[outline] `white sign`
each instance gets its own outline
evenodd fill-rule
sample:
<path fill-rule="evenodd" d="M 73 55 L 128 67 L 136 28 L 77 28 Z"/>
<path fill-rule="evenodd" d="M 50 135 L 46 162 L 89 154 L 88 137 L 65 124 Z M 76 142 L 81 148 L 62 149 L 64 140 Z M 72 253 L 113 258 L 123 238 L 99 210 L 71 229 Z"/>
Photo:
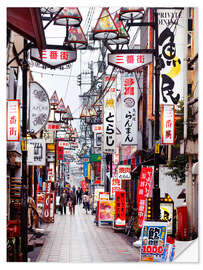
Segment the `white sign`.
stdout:
<path fill-rule="evenodd" d="M 20 137 L 20 100 L 8 100 L 7 103 L 7 141 L 19 141 Z"/>
<path fill-rule="evenodd" d="M 104 125 L 104 152 L 107 153 L 113 153 L 115 152 L 116 142 L 116 88 L 115 81 L 116 83 L 115 77 L 105 76 L 104 79 L 104 87 L 106 87 L 107 82 L 108 84 L 108 88 L 106 89 L 106 93 L 104 97 L 104 122 L 103 127 Z"/>
<path fill-rule="evenodd" d="M 160 104 L 166 104 L 177 105 L 179 101 L 183 98 L 183 90 L 186 86 L 186 80 L 185 73 L 187 73 L 187 63 L 186 59 L 187 47 L 187 28 L 186 9 L 175 9 L 168 8 L 164 9 L 158 9 L 158 33 L 159 55 L 161 64 L 160 77 Z"/>
<path fill-rule="evenodd" d="M 175 112 L 174 105 L 163 105 L 162 108 L 162 143 L 165 144 L 174 144 L 175 140 Z"/>
<path fill-rule="evenodd" d="M 115 66 L 119 68 L 127 71 L 132 72 L 139 68 L 140 67 L 151 63 L 152 61 L 152 54 L 134 54 L 136 53 L 128 54 L 124 54 L 120 53 L 122 54 L 108 54 L 108 64 L 111 65 Z"/>
<path fill-rule="evenodd" d="M 43 138 L 45 139 L 46 143 L 52 144 L 53 142 L 54 144 L 54 132 L 50 130 L 45 130 L 44 128 L 43 133 Z"/>
<path fill-rule="evenodd" d="M 71 146 L 72 145 L 68 142 L 64 141 L 59 141 L 58 144 L 59 147 L 63 147 L 66 148 L 67 146 L 67 148 Z"/>
<path fill-rule="evenodd" d="M 30 131 L 35 134 L 42 130 L 46 124 L 49 118 L 50 111 L 50 107 L 49 98 L 45 90 L 39 83 L 35 82 L 30 82 L 30 103 L 29 128 Z"/>
<path fill-rule="evenodd" d="M 118 178 L 120 179 L 127 180 L 131 180 L 131 165 L 119 165 L 118 168 Z"/>
<path fill-rule="evenodd" d="M 49 67 L 58 67 L 72 62 L 76 60 L 77 56 L 77 55 L 76 51 L 72 51 L 68 50 L 53 48 L 42 50 L 42 58 L 40 55 L 38 48 L 32 48 L 30 57 L 31 59 Z"/>
<path fill-rule="evenodd" d="M 115 195 L 115 192 L 121 190 L 121 179 L 117 178 L 113 178 L 112 176 L 111 181 L 111 197 L 112 199 Z"/>
<path fill-rule="evenodd" d="M 136 145 L 137 143 L 138 121 L 137 102 L 138 103 L 137 99 L 138 95 L 138 89 L 137 82 L 133 73 L 125 73 L 123 77 L 122 84 L 121 98 L 122 118 L 121 134 L 122 140 L 122 145 Z"/>
<path fill-rule="evenodd" d="M 27 140 L 27 154 L 28 152 L 27 159 L 27 164 L 31 166 L 45 166 L 46 164 L 46 144 L 44 139 L 30 139 L 32 140 Z"/>

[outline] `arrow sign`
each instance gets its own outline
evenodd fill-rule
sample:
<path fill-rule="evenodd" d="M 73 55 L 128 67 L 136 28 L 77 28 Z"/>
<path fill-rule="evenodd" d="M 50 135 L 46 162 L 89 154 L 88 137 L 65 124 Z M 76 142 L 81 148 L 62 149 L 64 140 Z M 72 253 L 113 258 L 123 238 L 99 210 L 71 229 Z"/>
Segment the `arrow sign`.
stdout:
<path fill-rule="evenodd" d="M 108 64 L 119 68 L 124 70 L 130 72 L 134 71 L 140 67 L 151 63 L 152 61 L 152 54 L 150 53 L 139 53 L 119 54 L 115 53 L 117 54 L 108 54 Z"/>

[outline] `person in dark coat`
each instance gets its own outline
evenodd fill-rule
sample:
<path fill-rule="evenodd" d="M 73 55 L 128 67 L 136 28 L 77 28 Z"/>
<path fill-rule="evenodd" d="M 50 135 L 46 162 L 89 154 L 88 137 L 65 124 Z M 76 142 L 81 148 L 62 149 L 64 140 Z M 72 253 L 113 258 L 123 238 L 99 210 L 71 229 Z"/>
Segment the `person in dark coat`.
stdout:
<path fill-rule="evenodd" d="M 76 200 L 77 204 L 80 204 L 82 200 L 82 193 L 80 187 L 78 187 L 78 189 L 76 191 Z"/>
<path fill-rule="evenodd" d="M 63 212 L 63 210 L 65 215 L 66 213 L 67 199 L 67 195 L 65 191 L 66 190 L 64 190 L 60 197 L 59 203 L 60 205 L 60 211 L 62 216 Z"/>
<path fill-rule="evenodd" d="M 76 199 L 76 195 L 75 194 L 71 189 L 70 193 L 70 197 L 72 201 L 72 209 L 73 215 L 75 215 L 75 211 Z"/>

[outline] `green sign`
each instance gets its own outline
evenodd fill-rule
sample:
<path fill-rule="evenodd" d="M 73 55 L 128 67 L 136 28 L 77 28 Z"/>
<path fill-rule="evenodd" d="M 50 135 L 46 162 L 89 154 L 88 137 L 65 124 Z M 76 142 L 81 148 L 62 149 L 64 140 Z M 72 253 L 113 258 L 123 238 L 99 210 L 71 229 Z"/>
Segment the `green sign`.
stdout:
<path fill-rule="evenodd" d="M 90 157 L 90 162 L 101 162 L 101 154 L 91 154 Z"/>

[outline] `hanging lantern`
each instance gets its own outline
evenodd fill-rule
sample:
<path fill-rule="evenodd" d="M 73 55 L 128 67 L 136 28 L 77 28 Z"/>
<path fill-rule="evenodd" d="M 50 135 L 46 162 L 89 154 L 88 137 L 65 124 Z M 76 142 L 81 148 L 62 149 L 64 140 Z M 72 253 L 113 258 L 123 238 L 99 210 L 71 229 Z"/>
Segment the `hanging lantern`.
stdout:
<path fill-rule="evenodd" d="M 92 106 L 91 106 L 89 111 L 90 117 L 98 116 L 97 115 L 97 113 L 94 107 Z"/>
<path fill-rule="evenodd" d="M 54 24 L 56 25 L 67 26 L 79 26 L 82 20 L 82 17 L 80 13 L 78 8 L 74 7 L 64 7 L 62 11 L 60 12 L 56 18 Z"/>
<path fill-rule="evenodd" d="M 57 113 L 66 113 L 66 110 L 62 97 L 55 111 Z"/>
<path fill-rule="evenodd" d="M 143 18 L 144 14 L 144 8 L 140 7 L 123 7 L 120 9 L 120 13 L 119 15 L 121 20 L 139 20 Z"/>
<path fill-rule="evenodd" d="M 105 40 L 107 40 L 117 38 L 118 34 L 118 30 L 113 19 L 112 18 L 107 8 L 103 8 L 100 15 L 95 27 L 93 31 L 93 35 L 94 39 Z"/>
<path fill-rule="evenodd" d="M 80 118 L 83 118 L 90 117 L 90 115 L 89 111 L 86 104 L 85 106 L 84 104 L 82 111 L 80 115 Z"/>
<path fill-rule="evenodd" d="M 67 104 L 66 112 L 63 114 L 62 119 L 63 120 L 73 120 L 73 117 L 70 109 L 68 105 Z"/>
<path fill-rule="evenodd" d="M 78 49 L 86 49 L 87 47 L 88 42 L 87 41 L 86 37 L 81 26 L 75 27 L 71 26 L 68 30 L 68 37 L 67 41 L 72 44 L 74 44 L 75 48 Z"/>
<path fill-rule="evenodd" d="M 120 20 L 119 15 L 117 12 L 114 18 L 114 21 L 116 26 L 118 30 L 118 37 L 115 39 L 109 40 L 107 41 L 109 45 L 127 44 L 129 43 L 129 35 L 124 26 L 122 21 Z"/>
<path fill-rule="evenodd" d="M 50 104 L 54 106 L 59 104 L 59 101 L 58 96 L 55 90 L 54 92 L 50 99 Z"/>

